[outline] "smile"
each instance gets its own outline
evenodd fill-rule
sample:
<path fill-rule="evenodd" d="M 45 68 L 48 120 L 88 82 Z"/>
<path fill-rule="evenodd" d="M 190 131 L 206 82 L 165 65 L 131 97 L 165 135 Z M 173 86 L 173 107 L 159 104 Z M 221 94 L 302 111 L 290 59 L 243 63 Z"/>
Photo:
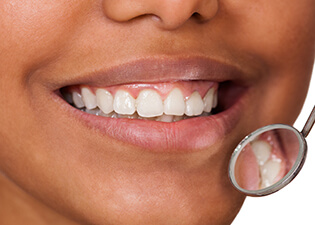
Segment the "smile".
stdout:
<path fill-rule="evenodd" d="M 67 105 L 72 118 L 76 118 L 76 122 L 90 129 L 100 131 L 101 135 L 149 150 L 167 152 L 185 152 L 198 151 L 216 143 L 233 130 L 240 120 L 246 94 L 247 87 L 239 84 L 239 80 L 245 77 L 236 68 L 203 58 L 186 58 L 171 60 L 142 60 L 122 65 L 101 73 L 81 76 L 58 89 L 58 95 Z M 126 76 L 120 76 L 121 72 Z"/>
<path fill-rule="evenodd" d="M 87 113 L 105 117 L 116 118 L 143 119 L 165 122 L 174 122 L 198 116 L 207 116 L 211 115 L 212 108 L 217 106 L 217 99 L 218 83 L 206 81 L 178 81 L 174 82 L 152 84 L 138 84 L 114 86 L 106 88 L 77 87 L 73 87 L 63 90 L 63 96 L 68 103 L 81 110 Z"/>

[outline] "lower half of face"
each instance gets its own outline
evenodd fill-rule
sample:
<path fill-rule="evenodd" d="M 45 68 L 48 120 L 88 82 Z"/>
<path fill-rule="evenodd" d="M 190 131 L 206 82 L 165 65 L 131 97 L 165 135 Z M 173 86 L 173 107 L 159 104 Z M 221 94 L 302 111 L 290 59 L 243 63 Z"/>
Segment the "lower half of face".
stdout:
<path fill-rule="evenodd" d="M 229 182 L 227 170 L 231 153 L 241 139 L 256 128 L 273 123 L 292 124 L 297 116 L 305 98 L 313 64 L 315 36 L 311 31 L 315 23 L 314 3 L 310 0 L 294 1 L 287 3 L 268 1 L 238 1 L 191 1 L 178 5 L 169 1 L 136 1 L 127 7 L 127 1 L 77 1 L 73 3 L 61 0 L 51 4 L 24 2 L 20 5 L 11 0 L 0 3 L 1 59 L 0 74 L 1 83 L 0 110 L 0 171 L 18 186 L 53 210 L 79 223 L 100 224 L 230 224 L 240 208 L 245 197 L 235 191 Z M 279 16 L 279 8 L 287 10 Z"/>

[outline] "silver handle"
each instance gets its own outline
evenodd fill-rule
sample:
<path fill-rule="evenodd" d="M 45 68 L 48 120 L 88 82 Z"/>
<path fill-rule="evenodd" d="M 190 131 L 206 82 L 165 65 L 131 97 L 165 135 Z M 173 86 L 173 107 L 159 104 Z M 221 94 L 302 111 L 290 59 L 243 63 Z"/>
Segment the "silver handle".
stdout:
<path fill-rule="evenodd" d="M 308 135 L 315 122 L 315 106 L 314 106 L 312 111 L 302 130 L 301 132 L 304 137 L 306 138 Z"/>

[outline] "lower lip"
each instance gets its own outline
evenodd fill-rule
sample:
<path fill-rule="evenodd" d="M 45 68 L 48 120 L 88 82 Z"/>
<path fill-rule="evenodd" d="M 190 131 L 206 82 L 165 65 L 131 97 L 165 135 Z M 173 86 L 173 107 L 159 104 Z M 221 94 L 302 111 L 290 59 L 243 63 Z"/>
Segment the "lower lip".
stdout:
<path fill-rule="evenodd" d="M 71 112 L 78 122 L 82 123 L 90 129 L 97 129 L 101 135 L 112 138 L 117 141 L 120 141 L 143 149 L 147 151 L 156 152 L 193 152 L 200 151 L 213 145 L 224 139 L 228 133 L 230 133 L 240 120 L 243 104 L 242 98 L 228 109 L 218 114 L 206 117 L 198 117 L 171 123 L 144 120 L 130 119 L 120 119 L 108 118 L 94 115 L 83 112 L 71 106 Z"/>

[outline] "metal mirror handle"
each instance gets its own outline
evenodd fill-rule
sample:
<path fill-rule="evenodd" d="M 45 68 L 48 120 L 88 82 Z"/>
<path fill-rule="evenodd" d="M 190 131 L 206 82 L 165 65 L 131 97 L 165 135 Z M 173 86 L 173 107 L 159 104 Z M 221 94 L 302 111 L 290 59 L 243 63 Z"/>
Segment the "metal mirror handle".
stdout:
<path fill-rule="evenodd" d="M 305 138 L 307 137 L 315 122 L 315 106 L 314 106 L 312 111 L 308 119 L 303 128 L 301 132 L 302 134 Z"/>

